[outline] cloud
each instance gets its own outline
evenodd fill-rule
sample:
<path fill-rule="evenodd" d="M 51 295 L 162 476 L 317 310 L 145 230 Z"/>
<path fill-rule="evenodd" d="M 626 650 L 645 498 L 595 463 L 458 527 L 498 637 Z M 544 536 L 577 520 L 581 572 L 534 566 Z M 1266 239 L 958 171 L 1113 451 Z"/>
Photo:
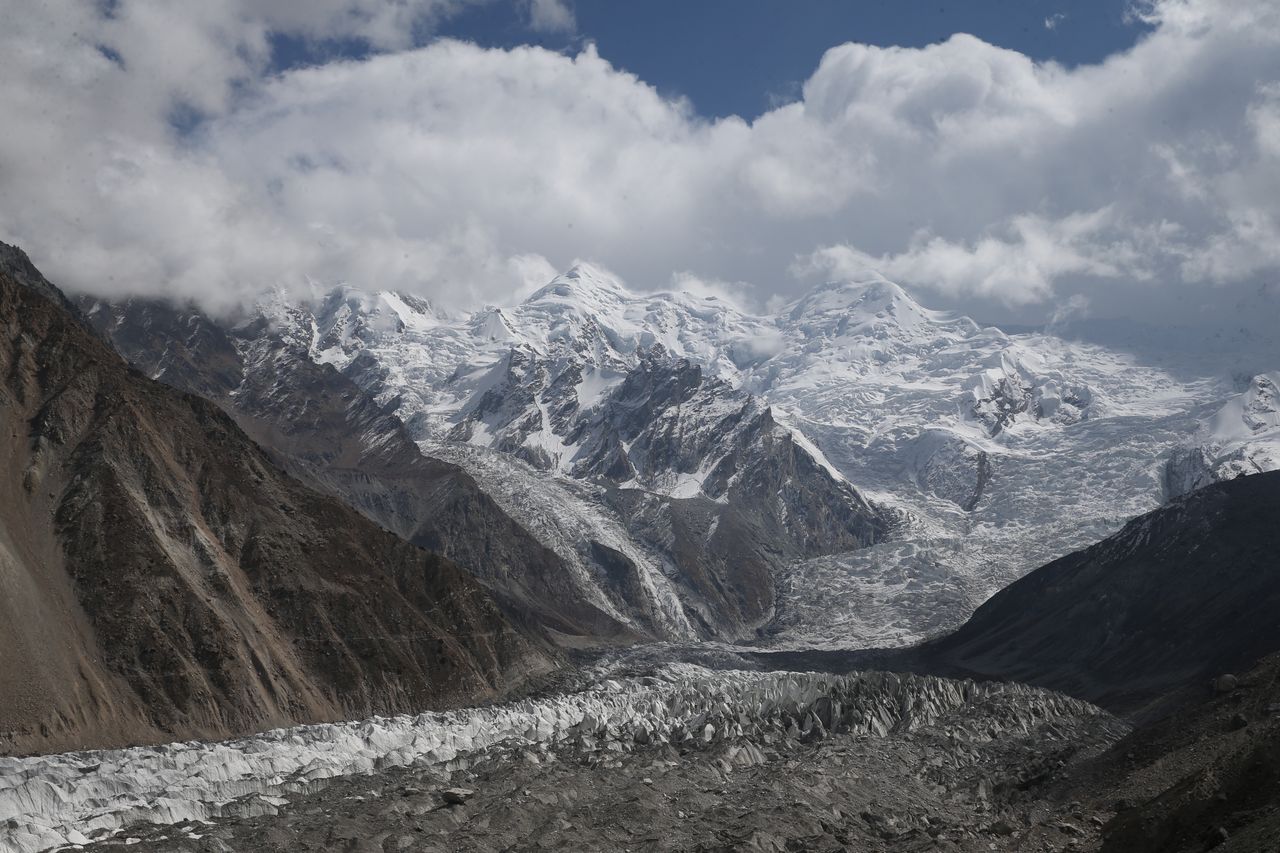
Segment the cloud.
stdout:
<path fill-rule="evenodd" d="M 550 33 L 573 33 L 576 29 L 576 20 L 572 9 L 562 0 L 529 0 L 529 15 L 531 28 L 536 31 Z"/>
<path fill-rule="evenodd" d="M 120 0 L 108 16 L 90 0 L 0 1 L 7 27 L 0 34 L 0 105 L 0 238 L 20 242 L 59 280 L 72 288 L 107 293 L 178 293 L 226 307 L 271 286 L 311 280 L 403 288 L 459 305 L 510 301 L 580 255 L 617 270 L 639 289 L 663 288 L 678 273 L 700 282 L 748 282 L 759 301 L 791 297 L 821 277 L 874 265 L 942 307 L 1042 321 L 1073 296 L 1088 300 L 1091 313 L 1196 317 L 1280 273 L 1280 8 L 1267 0 L 1160 0 L 1135 10 L 1154 29 L 1133 47 L 1099 64 L 1068 69 L 961 35 L 920 49 L 844 44 L 825 53 L 796 98 L 754 119 L 706 119 L 586 47 L 575 56 L 527 46 L 504 51 L 414 37 L 460 9 L 462 1 L 285 0 L 198 5 Z M 308 40 L 360 38 L 376 50 L 366 59 L 271 73 L 273 35 L 284 32 Z M 573 27 L 572 10 L 561 4 L 530 3 L 530 26 Z"/>
<path fill-rule="evenodd" d="M 766 309 L 759 299 L 754 287 L 745 282 L 732 282 L 704 278 L 688 271 L 681 271 L 671 275 L 669 290 L 688 294 L 698 298 L 722 301 L 742 311 L 759 313 Z"/>
<path fill-rule="evenodd" d="M 1055 306 L 1049 317 L 1047 327 L 1051 330 L 1066 328 L 1075 321 L 1088 317 L 1090 304 L 1089 298 L 1081 294 L 1076 294 Z"/>
<path fill-rule="evenodd" d="M 1131 229 L 1121 227 L 1110 207 L 1086 214 L 1075 214 L 1051 221 L 1036 215 L 1018 215 L 1004 226 L 969 243 L 955 242 L 925 233 L 917 234 L 904 252 L 873 257 L 850 245 L 827 246 L 797 261 L 792 270 L 802 276 L 817 274 L 833 278 L 861 278 L 867 270 L 876 270 L 889 277 L 912 282 L 928 282 L 929 287 L 956 297 L 976 296 L 992 297 L 1013 305 L 1047 301 L 1052 294 L 1054 281 L 1068 275 L 1107 279 L 1149 280 L 1153 273 L 1143 265 L 1148 255 L 1130 240 Z"/>
<path fill-rule="evenodd" d="M 507 265 L 516 283 L 515 300 L 521 300 L 543 287 L 560 272 L 543 256 L 533 253 L 508 257 Z"/>
<path fill-rule="evenodd" d="M 1067 19 L 1068 16 L 1064 13 L 1059 12 L 1047 16 L 1044 21 L 1044 27 L 1049 30 L 1054 30 Z"/>

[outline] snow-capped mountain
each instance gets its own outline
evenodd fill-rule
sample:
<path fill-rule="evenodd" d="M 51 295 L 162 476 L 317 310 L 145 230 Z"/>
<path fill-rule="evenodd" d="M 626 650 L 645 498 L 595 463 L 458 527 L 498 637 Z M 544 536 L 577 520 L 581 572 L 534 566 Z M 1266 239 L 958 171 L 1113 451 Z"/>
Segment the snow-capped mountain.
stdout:
<path fill-rule="evenodd" d="M 239 322 L 218 324 L 198 313 L 150 303 L 90 307 L 96 323 L 132 361 L 157 377 L 205 394 L 261 426 L 255 434 L 308 473 L 402 535 L 432 548 L 450 542 L 435 531 L 435 509 L 419 501 L 416 488 L 391 486 L 387 452 L 409 429 L 426 457 L 459 464 L 508 518 L 514 518 L 554 560 L 531 567 L 527 549 L 516 549 L 513 565 L 495 570 L 484 554 L 454 555 L 501 594 L 534 611 L 561 636 L 683 638 L 752 636 L 775 617 L 775 572 L 793 559 L 853 550 L 884 538 L 897 516 L 867 502 L 800 433 L 776 421 L 767 405 L 665 346 L 692 352 L 709 337 L 659 300 L 646 311 L 620 287 L 584 268 L 560 279 L 517 308 L 452 318 L 423 301 L 390 293 L 364 294 L 345 287 L 308 303 L 276 297 Z M 175 359 L 176 343 L 206 338 L 222 341 L 218 347 Z M 232 365 L 223 382 L 188 368 L 198 363 Z M 342 444 L 344 428 L 353 450 L 324 454 L 322 446 Z M 719 320 L 714 307 L 699 319 L 706 326 Z M 317 417 L 323 399 L 339 411 Z"/>
<path fill-rule="evenodd" d="M 1179 491 L 1256 468 L 1275 467 L 1274 374 L 1261 374 L 1243 394 L 1223 371 L 1039 333 L 1008 334 L 957 315 L 925 309 L 898 286 L 880 277 L 821 286 L 772 315 L 751 314 L 724 300 L 681 293 L 635 294 L 602 270 L 581 264 L 516 305 L 452 315 L 419 298 L 343 287 L 317 299 L 278 294 L 230 331 L 242 351 L 265 339 L 288 342 L 288 357 L 331 368 L 401 424 L 425 454 L 455 462 L 580 578 L 576 588 L 631 629 L 658 636 L 742 637 L 766 627 L 776 643 L 855 645 L 906 642 L 958 623 L 987 595 L 1036 566 L 1105 536 Z"/>

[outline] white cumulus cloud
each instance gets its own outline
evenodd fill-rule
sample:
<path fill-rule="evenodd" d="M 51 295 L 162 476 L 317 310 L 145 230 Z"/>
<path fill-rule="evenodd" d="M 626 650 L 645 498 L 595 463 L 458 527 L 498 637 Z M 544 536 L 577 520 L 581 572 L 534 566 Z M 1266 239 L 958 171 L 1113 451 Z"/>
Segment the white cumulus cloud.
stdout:
<path fill-rule="evenodd" d="M 556 33 L 573 33 L 577 27 L 574 13 L 564 0 L 530 0 L 529 7 L 530 24 L 534 30 L 541 32 Z"/>
<path fill-rule="evenodd" d="M 1074 297 L 1092 313 L 1194 318 L 1280 275 L 1280 7 L 1268 0 L 1156 0 L 1136 10 L 1153 29 L 1132 48 L 1095 65 L 1065 69 L 962 34 L 920 49 L 843 44 L 820 56 L 798 99 L 756 117 L 708 120 L 587 48 L 572 56 L 530 46 L 498 51 L 447 39 L 412 47 L 463 0 L 328 0 L 187 4 L 118 0 L 110 9 L 90 0 L 0 1 L 0 116 L 0 238 L 20 243 L 61 283 L 104 293 L 179 293 L 226 306 L 271 286 L 307 280 L 399 287 L 459 305 L 508 301 L 578 256 L 598 260 L 640 288 L 663 288 L 676 277 L 726 283 L 761 300 L 793 296 L 819 278 L 872 266 L 922 293 L 924 301 L 981 314 L 1044 319 Z M 271 74 L 273 33 L 319 42 L 356 38 L 375 49 L 371 56 Z M 530 27 L 572 31 L 572 10 L 561 2 L 529 2 Z"/>

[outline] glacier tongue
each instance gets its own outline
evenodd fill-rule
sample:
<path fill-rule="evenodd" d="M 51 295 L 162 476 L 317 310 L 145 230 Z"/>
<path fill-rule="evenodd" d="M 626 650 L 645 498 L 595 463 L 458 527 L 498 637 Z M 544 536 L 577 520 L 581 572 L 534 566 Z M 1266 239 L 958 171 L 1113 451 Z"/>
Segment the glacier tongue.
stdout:
<path fill-rule="evenodd" d="M 732 740 L 807 734 L 815 729 L 879 737 L 947 720 L 947 715 L 965 707 L 1007 700 L 999 713 L 986 712 L 972 725 L 957 719 L 951 729 L 966 739 L 988 740 L 1008 731 L 1026 732 L 1047 720 L 1103 715 L 1097 708 L 1065 696 L 1026 686 L 948 680 L 926 676 L 868 673 L 841 676 L 782 672 L 713 671 L 689 664 L 669 664 L 645 676 L 605 679 L 590 690 L 492 707 L 283 729 L 224 743 L 189 742 L 118 750 L 70 753 L 29 758 L 0 758 L 0 846 L 15 853 L 32 853 L 81 843 L 137 822 L 164 824 L 198 821 L 278 804 L 291 793 L 313 789 L 327 779 L 409 765 L 466 766 L 496 749 L 542 743 L 554 749 L 634 751 L 655 743 L 702 745 Z"/>

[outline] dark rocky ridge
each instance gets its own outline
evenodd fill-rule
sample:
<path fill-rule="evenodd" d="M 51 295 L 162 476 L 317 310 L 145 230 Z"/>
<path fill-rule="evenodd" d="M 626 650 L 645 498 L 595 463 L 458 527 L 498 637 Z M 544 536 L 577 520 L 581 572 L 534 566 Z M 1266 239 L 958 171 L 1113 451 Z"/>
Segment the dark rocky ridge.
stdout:
<path fill-rule="evenodd" d="M 286 474 L 215 405 L 154 382 L 130 367 L 74 317 L 49 283 L 0 272 L 0 566 L 0 751 L 39 751 L 191 737 L 218 737 L 279 725 L 445 706 L 487 700 L 556 663 L 552 654 L 508 621 L 483 588 L 448 560 L 409 545 L 334 499 L 311 491 Z"/>
<path fill-rule="evenodd" d="M 1243 477 L 1200 489 L 1133 521 L 1108 539 L 1036 570 L 993 596 L 957 631 L 914 650 L 925 668 L 960 671 L 984 677 L 1038 684 L 1077 696 L 1116 711 L 1147 719 L 1172 706 L 1185 690 L 1194 690 L 1219 673 L 1244 668 L 1280 647 L 1280 471 Z"/>
<path fill-rule="evenodd" d="M 649 351 L 598 409 L 580 418 L 567 440 L 584 445 L 574 476 L 615 484 L 635 481 L 643 488 L 610 488 L 605 495 L 635 538 L 666 555 L 675 564 L 687 611 L 711 636 L 752 637 L 776 616 L 776 582 L 780 569 L 792 560 L 857 549 L 884 539 L 897 521 L 892 513 L 865 500 L 855 488 L 831 475 L 774 420 L 772 410 L 758 399 L 708 375 L 688 360 L 670 357 L 658 346 Z M 698 496 L 674 499 L 660 491 L 677 477 L 697 474 L 707 471 Z"/>
<path fill-rule="evenodd" d="M 18 247 L 0 241 L 0 270 L 7 274 L 16 282 L 40 294 L 56 304 L 78 319 L 83 319 L 75 306 L 60 290 L 45 279 L 26 254 Z"/>

